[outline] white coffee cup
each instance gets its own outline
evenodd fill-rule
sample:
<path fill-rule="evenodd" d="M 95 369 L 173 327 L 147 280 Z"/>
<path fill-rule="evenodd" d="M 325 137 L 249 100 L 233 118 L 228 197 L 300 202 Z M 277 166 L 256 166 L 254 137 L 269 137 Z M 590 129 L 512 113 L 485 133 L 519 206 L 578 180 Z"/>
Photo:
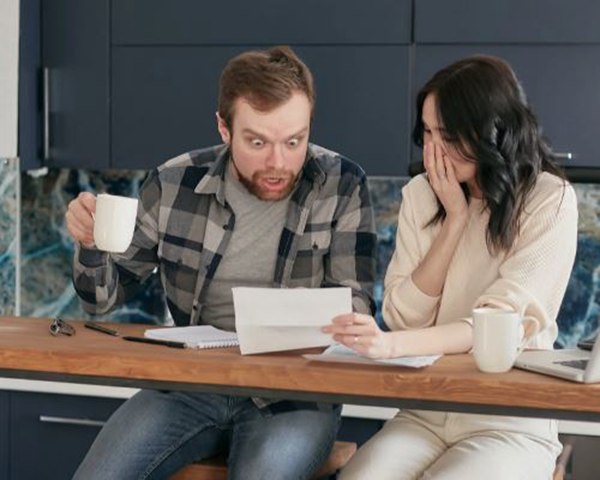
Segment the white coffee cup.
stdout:
<path fill-rule="evenodd" d="M 94 241 L 97 248 L 104 251 L 118 253 L 124 252 L 129 246 L 132 240 L 136 221 L 138 201 L 138 199 L 106 194 L 99 194 L 96 199 L 96 208 L 94 216 Z"/>
<path fill-rule="evenodd" d="M 539 323 L 533 316 L 522 319 L 519 313 L 512 311 L 488 307 L 475 308 L 472 313 L 473 325 L 473 355 L 476 364 L 480 371 L 492 373 L 498 373 L 505 372 L 511 369 L 517 357 L 526 344 L 528 339 L 539 330 Z M 529 332 L 526 338 L 524 331 Z M 524 329 L 526 323 L 530 324 Z"/>

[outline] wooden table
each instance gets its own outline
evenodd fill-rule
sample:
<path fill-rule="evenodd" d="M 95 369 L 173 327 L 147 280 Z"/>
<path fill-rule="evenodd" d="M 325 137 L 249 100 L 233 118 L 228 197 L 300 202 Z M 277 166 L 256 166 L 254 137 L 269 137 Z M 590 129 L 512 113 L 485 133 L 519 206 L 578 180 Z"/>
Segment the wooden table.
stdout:
<path fill-rule="evenodd" d="M 214 392 L 230 394 L 394 407 L 486 413 L 593 421 L 600 421 L 600 385 L 584 385 L 515 369 L 505 374 L 487 374 L 478 372 L 470 355 L 450 355 L 443 357 L 432 366 L 421 369 L 381 366 L 312 362 L 303 358 L 298 351 L 246 356 L 240 355 L 238 347 L 207 350 L 180 349 L 130 342 L 85 328 L 81 322 L 69 322 L 77 328 L 76 336 L 51 336 L 48 329 L 51 320 L 20 317 L 0 317 L 0 376 L 31 379 L 132 387 Z M 114 324 L 122 334 L 142 335 L 146 326 Z"/>

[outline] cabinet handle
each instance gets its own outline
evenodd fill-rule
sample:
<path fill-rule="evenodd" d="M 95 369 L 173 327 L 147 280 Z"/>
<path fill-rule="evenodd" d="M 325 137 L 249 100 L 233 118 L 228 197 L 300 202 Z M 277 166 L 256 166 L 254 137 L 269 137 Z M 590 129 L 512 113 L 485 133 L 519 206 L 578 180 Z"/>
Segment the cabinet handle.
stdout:
<path fill-rule="evenodd" d="M 40 414 L 39 421 L 45 423 L 52 423 L 74 425 L 83 426 L 102 427 L 107 422 L 102 421 L 78 418 L 61 417 L 41 415 Z"/>
<path fill-rule="evenodd" d="M 568 160 L 572 160 L 575 156 L 570 152 L 554 152 L 554 156 L 559 159 Z"/>
<path fill-rule="evenodd" d="M 49 160 L 50 154 L 50 69 L 46 67 L 43 70 L 43 160 L 45 161 Z"/>

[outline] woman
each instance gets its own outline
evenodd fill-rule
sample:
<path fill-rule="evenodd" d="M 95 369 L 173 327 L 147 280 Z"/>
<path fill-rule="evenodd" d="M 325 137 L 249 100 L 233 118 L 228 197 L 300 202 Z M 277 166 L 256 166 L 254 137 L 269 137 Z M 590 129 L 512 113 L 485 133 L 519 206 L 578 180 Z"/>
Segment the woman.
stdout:
<path fill-rule="evenodd" d="M 418 94 L 414 141 L 423 148 L 425 174 L 417 176 L 405 186 L 399 217 L 396 249 L 386 274 L 383 317 L 391 332 L 380 331 L 372 317 L 357 314 L 339 315 L 325 331 L 333 334 L 334 339 L 367 356 L 375 358 L 468 352 L 472 346 L 471 309 L 485 305 L 509 309 L 537 318 L 541 329 L 528 341 L 531 347 L 552 349 L 557 333 L 556 318 L 569 278 L 576 251 L 577 211 L 576 195 L 555 164 L 550 150 L 541 137 L 540 130 L 512 69 L 502 60 L 491 56 L 474 56 L 457 62 L 436 73 Z M 463 479 L 467 478 L 549 480 L 560 448 L 555 420 L 547 420 L 412 410 L 401 412 L 359 450 L 342 474 L 341 479 Z"/>

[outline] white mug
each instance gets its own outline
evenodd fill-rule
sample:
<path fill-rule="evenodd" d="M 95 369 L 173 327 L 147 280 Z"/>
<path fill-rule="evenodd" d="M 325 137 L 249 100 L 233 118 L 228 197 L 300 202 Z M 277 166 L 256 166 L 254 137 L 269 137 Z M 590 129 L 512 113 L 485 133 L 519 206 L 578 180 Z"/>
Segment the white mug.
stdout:
<path fill-rule="evenodd" d="M 137 213 L 138 200 L 134 198 L 130 198 L 106 194 L 99 194 L 96 199 L 96 208 L 94 216 L 94 241 L 97 248 L 104 251 L 118 253 L 124 252 L 129 246 L 133 237 Z"/>
<path fill-rule="evenodd" d="M 481 372 L 498 373 L 505 372 L 511 369 L 517 357 L 526 344 L 528 339 L 539 330 L 539 323 L 533 316 L 522 319 L 520 314 L 516 312 L 497 308 L 483 307 L 474 309 L 472 313 L 473 325 L 473 355 L 476 364 Z M 527 328 L 529 336 L 525 337 L 524 323 L 532 324 Z"/>

